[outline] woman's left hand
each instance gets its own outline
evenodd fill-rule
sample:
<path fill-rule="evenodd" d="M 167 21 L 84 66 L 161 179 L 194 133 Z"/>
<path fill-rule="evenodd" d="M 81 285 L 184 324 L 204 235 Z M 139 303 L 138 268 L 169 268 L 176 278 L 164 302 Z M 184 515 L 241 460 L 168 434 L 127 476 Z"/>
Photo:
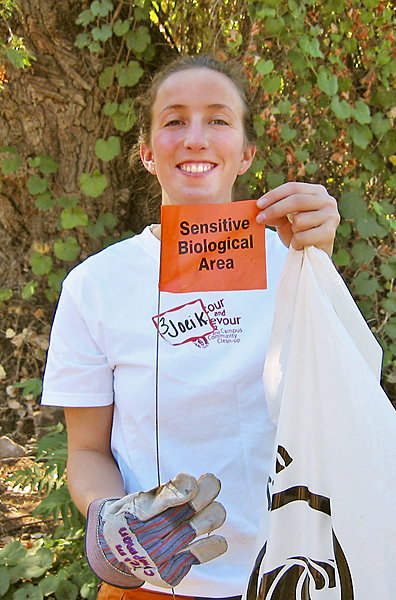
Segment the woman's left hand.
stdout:
<path fill-rule="evenodd" d="M 329 194 L 324 186 L 299 182 L 288 182 L 266 193 L 256 202 L 260 212 L 257 216 L 257 221 L 266 225 L 275 227 L 284 244 L 289 247 L 290 245 L 297 250 L 301 250 L 306 246 L 315 246 L 323 250 L 331 257 L 335 235 L 340 221 L 340 217 L 337 207 L 337 201 Z"/>

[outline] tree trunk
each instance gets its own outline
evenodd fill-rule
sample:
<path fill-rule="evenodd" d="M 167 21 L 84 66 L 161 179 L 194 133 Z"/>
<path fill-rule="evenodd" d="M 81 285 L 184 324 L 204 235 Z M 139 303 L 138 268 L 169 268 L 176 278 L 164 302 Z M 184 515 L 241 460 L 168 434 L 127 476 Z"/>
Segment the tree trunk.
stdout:
<path fill-rule="evenodd" d="M 26 182 L 33 172 L 25 160 L 44 154 L 50 156 L 60 164 L 56 175 L 50 176 L 53 197 L 79 195 L 80 205 L 92 219 L 104 212 L 112 212 L 121 224 L 119 229 L 139 231 L 146 223 L 149 217 L 143 208 L 139 208 L 139 193 L 130 198 L 134 184 L 146 193 L 146 187 L 128 167 L 128 153 L 135 134 L 131 132 L 122 135 L 122 153 L 114 160 L 103 164 L 94 154 L 95 141 L 103 133 L 104 121 L 102 110 L 106 93 L 97 86 L 98 75 L 109 62 L 104 56 L 77 49 L 74 44 L 76 37 L 83 30 L 75 23 L 77 16 L 90 5 L 77 0 L 19 0 L 20 11 L 14 13 L 13 33 L 23 38 L 27 48 L 36 58 L 28 68 L 18 69 L 7 64 L 6 82 L 0 99 L 0 145 L 14 146 L 23 160 L 22 168 L 8 176 L 3 174 L 0 195 L 0 221 L 2 264 L 0 268 L 0 289 L 6 285 L 20 285 L 20 278 L 15 279 L 19 267 L 27 266 L 22 255 L 29 257 L 36 243 L 46 243 L 59 236 L 57 228 L 57 215 L 36 209 L 35 200 L 26 189 Z M 99 199 L 86 198 L 81 193 L 79 182 L 82 173 L 90 172 L 97 168 L 108 177 L 109 185 Z M 78 240 L 85 246 L 80 259 L 98 249 L 98 241 Z"/>
<path fill-rule="evenodd" d="M 51 192 L 54 198 L 78 196 L 80 206 L 94 222 L 103 213 L 112 213 L 117 219 L 116 235 L 129 230 L 139 232 L 151 219 L 145 204 L 149 190 L 141 175 L 128 167 L 128 153 L 136 138 L 136 131 L 122 132 L 108 129 L 107 135 L 118 135 L 121 140 L 122 150 L 119 157 L 104 163 L 95 156 L 95 142 L 109 126 L 108 118 L 103 115 L 102 109 L 107 93 L 98 86 L 98 77 L 105 67 L 116 63 L 116 52 L 109 56 L 78 49 L 75 45 L 76 36 L 84 30 L 75 22 L 79 14 L 90 6 L 90 2 L 75 0 L 18 0 L 20 10 L 15 11 L 9 24 L 13 33 L 22 38 L 26 47 L 35 57 L 30 67 L 19 69 L 7 62 L 4 89 L 0 91 L 0 146 L 14 147 L 22 161 L 19 170 L 9 173 L 0 170 L 0 292 L 9 287 L 14 295 L 3 307 L 0 294 L 0 385 L 0 415 L 2 433 L 12 433 L 20 442 L 37 432 L 37 420 L 42 418 L 28 398 L 22 397 L 22 390 L 12 387 L 20 381 L 41 378 L 50 325 L 55 303 L 49 302 L 43 292 L 45 285 L 39 287 L 33 297 L 24 300 L 22 292 L 28 282 L 46 281 L 32 272 L 30 260 L 35 252 L 52 255 L 54 241 L 72 235 L 78 240 L 82 251 L 73 263 L 54 263 L 54 269 L 70 267 L 101 248 L 103 239 L 92 239 L 82 227 L 60 231 L 58 223 L 62 207 L 44 211 L 36 206 L 36 197 L 30 194 L 27 185 L 28 179 L 38 171 L 28 160 L 46 154 L 59 163 L 57 173 L 40 176 L 49 178 Z M 107 176 L 108 188 L 97 198 L 86 197 L 81 191 L 79 181 L 82 173 L 92 173 L 95 168 Z M 158 28 L 147 22 L 153 42 L 161 41 L 164 51 L 157 53 L 149 65 L 145 65 L 146 78 L 170 50 Z M 132 96 L 138 94 L 140 83 L 135 87 L 121 90 L 121 94 Z M 0 21 L 0 36 L 4 41 L 9 36 L 6 24 Z M 118 2 L 118 8 L 128 14 L 129 3 Z M 0 156 L 0 163 L 12 155 L 3 152 Z M 112 49 L 118 43 L 116 39 L 107 48 Z"/>

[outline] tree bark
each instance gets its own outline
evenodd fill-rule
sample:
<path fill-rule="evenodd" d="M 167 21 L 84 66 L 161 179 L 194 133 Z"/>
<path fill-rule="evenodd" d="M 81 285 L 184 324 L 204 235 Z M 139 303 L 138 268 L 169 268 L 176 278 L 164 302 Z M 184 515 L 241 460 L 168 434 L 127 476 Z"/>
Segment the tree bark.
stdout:
<path fill-rule="evenodd" d="M 80 199 L 80 205 L 94 219 L 103 212 L 111 212 L 118 218 L 120 231 L 131 229 L 137 233 L 150 218 L 141 200 L 147 196 L 147 186 L 141 182 L 141 176 L 128 168 L 128 153 L 136 133 L 113 133 L 122 137 L 122 153 L 115 159 L 107 163 L 98 160 L 94 152 L 95 141 L 103 132 L 105 118 L 101 112 L 106 92 L 97 87 L 98 76 L 105 66 L 114 63 L 114 58 L 79 50 L 74 44 L 76 36 L 83 31 L 75 22 L 78 15 L 90 5 L 79 0 L 19 0 L 20 11 L 13 13 L 12 32 L 23 38 L 25 45 L 36 58 L 28 68 L 18 69 L 7 63 L 6 82 L 0 98 L 0 145 L 14 146 L 23 160 L 23 166 L 15 173 L 2 176 L 0 195 L 0 230 L 3 265 L 0 270 L 0 289 L 6 285 L 14 287 L 19 285 L 26 263 L 23 257 L 29 257 L 37 243 L 47 243 L 60 236 L 57 226 L 59 211 L 44 212 L 36 208 L 35 201 L 26 188 L 27 180 L 35 171 L 28 166 L 27 159 L 42 154 L 49 155 L 60 164 L 56 175 L 50 175 L 51 190 L 55 198 L 77 195 Z M 79 182 L 82 173 L 89 172 L 98 169 L 107 176 L 110 185 L 98 199 L 88 198 L 81 193 Z M 83 250 L 80 260 L 98 249 L 99 242 L 80 238 Z"/>

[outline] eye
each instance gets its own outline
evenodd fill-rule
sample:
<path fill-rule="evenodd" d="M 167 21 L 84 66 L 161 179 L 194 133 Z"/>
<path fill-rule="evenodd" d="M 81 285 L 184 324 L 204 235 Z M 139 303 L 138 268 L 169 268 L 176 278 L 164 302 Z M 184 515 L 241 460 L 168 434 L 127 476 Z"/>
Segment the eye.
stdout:
<path fill-rule="evenodd" d="M 165 123 L 164 127 L 173 126 L 177 126 L 183 124 L 181 120 L 175 119 L 173 119 Z"/>
<path fill-rule="evenodd" d="M 228 127 L 229 123 L 225 120 L 220 118 L 214 118 L 216 119 L 212 119 L 211 123 L 215 124 L 216 125 L 227 125 Z"/>

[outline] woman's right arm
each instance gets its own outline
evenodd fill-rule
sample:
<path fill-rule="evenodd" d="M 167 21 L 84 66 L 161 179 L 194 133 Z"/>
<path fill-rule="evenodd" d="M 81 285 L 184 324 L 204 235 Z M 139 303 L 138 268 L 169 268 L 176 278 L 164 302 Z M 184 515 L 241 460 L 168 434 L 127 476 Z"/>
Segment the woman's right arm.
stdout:
<path fill-rule="evenodd" d="M 68 486 L 73 500 L 79 510 L 86 516 L 90 502 L 99 498 L 112 498 L 125 496 L 125 492 L 121 474 L 111 452 L 110 442 L 113 412 L 113 405 L 99 407 L 85 408 L 64 408 L 68 435 L 68 457 L 67 470 Z"/>

